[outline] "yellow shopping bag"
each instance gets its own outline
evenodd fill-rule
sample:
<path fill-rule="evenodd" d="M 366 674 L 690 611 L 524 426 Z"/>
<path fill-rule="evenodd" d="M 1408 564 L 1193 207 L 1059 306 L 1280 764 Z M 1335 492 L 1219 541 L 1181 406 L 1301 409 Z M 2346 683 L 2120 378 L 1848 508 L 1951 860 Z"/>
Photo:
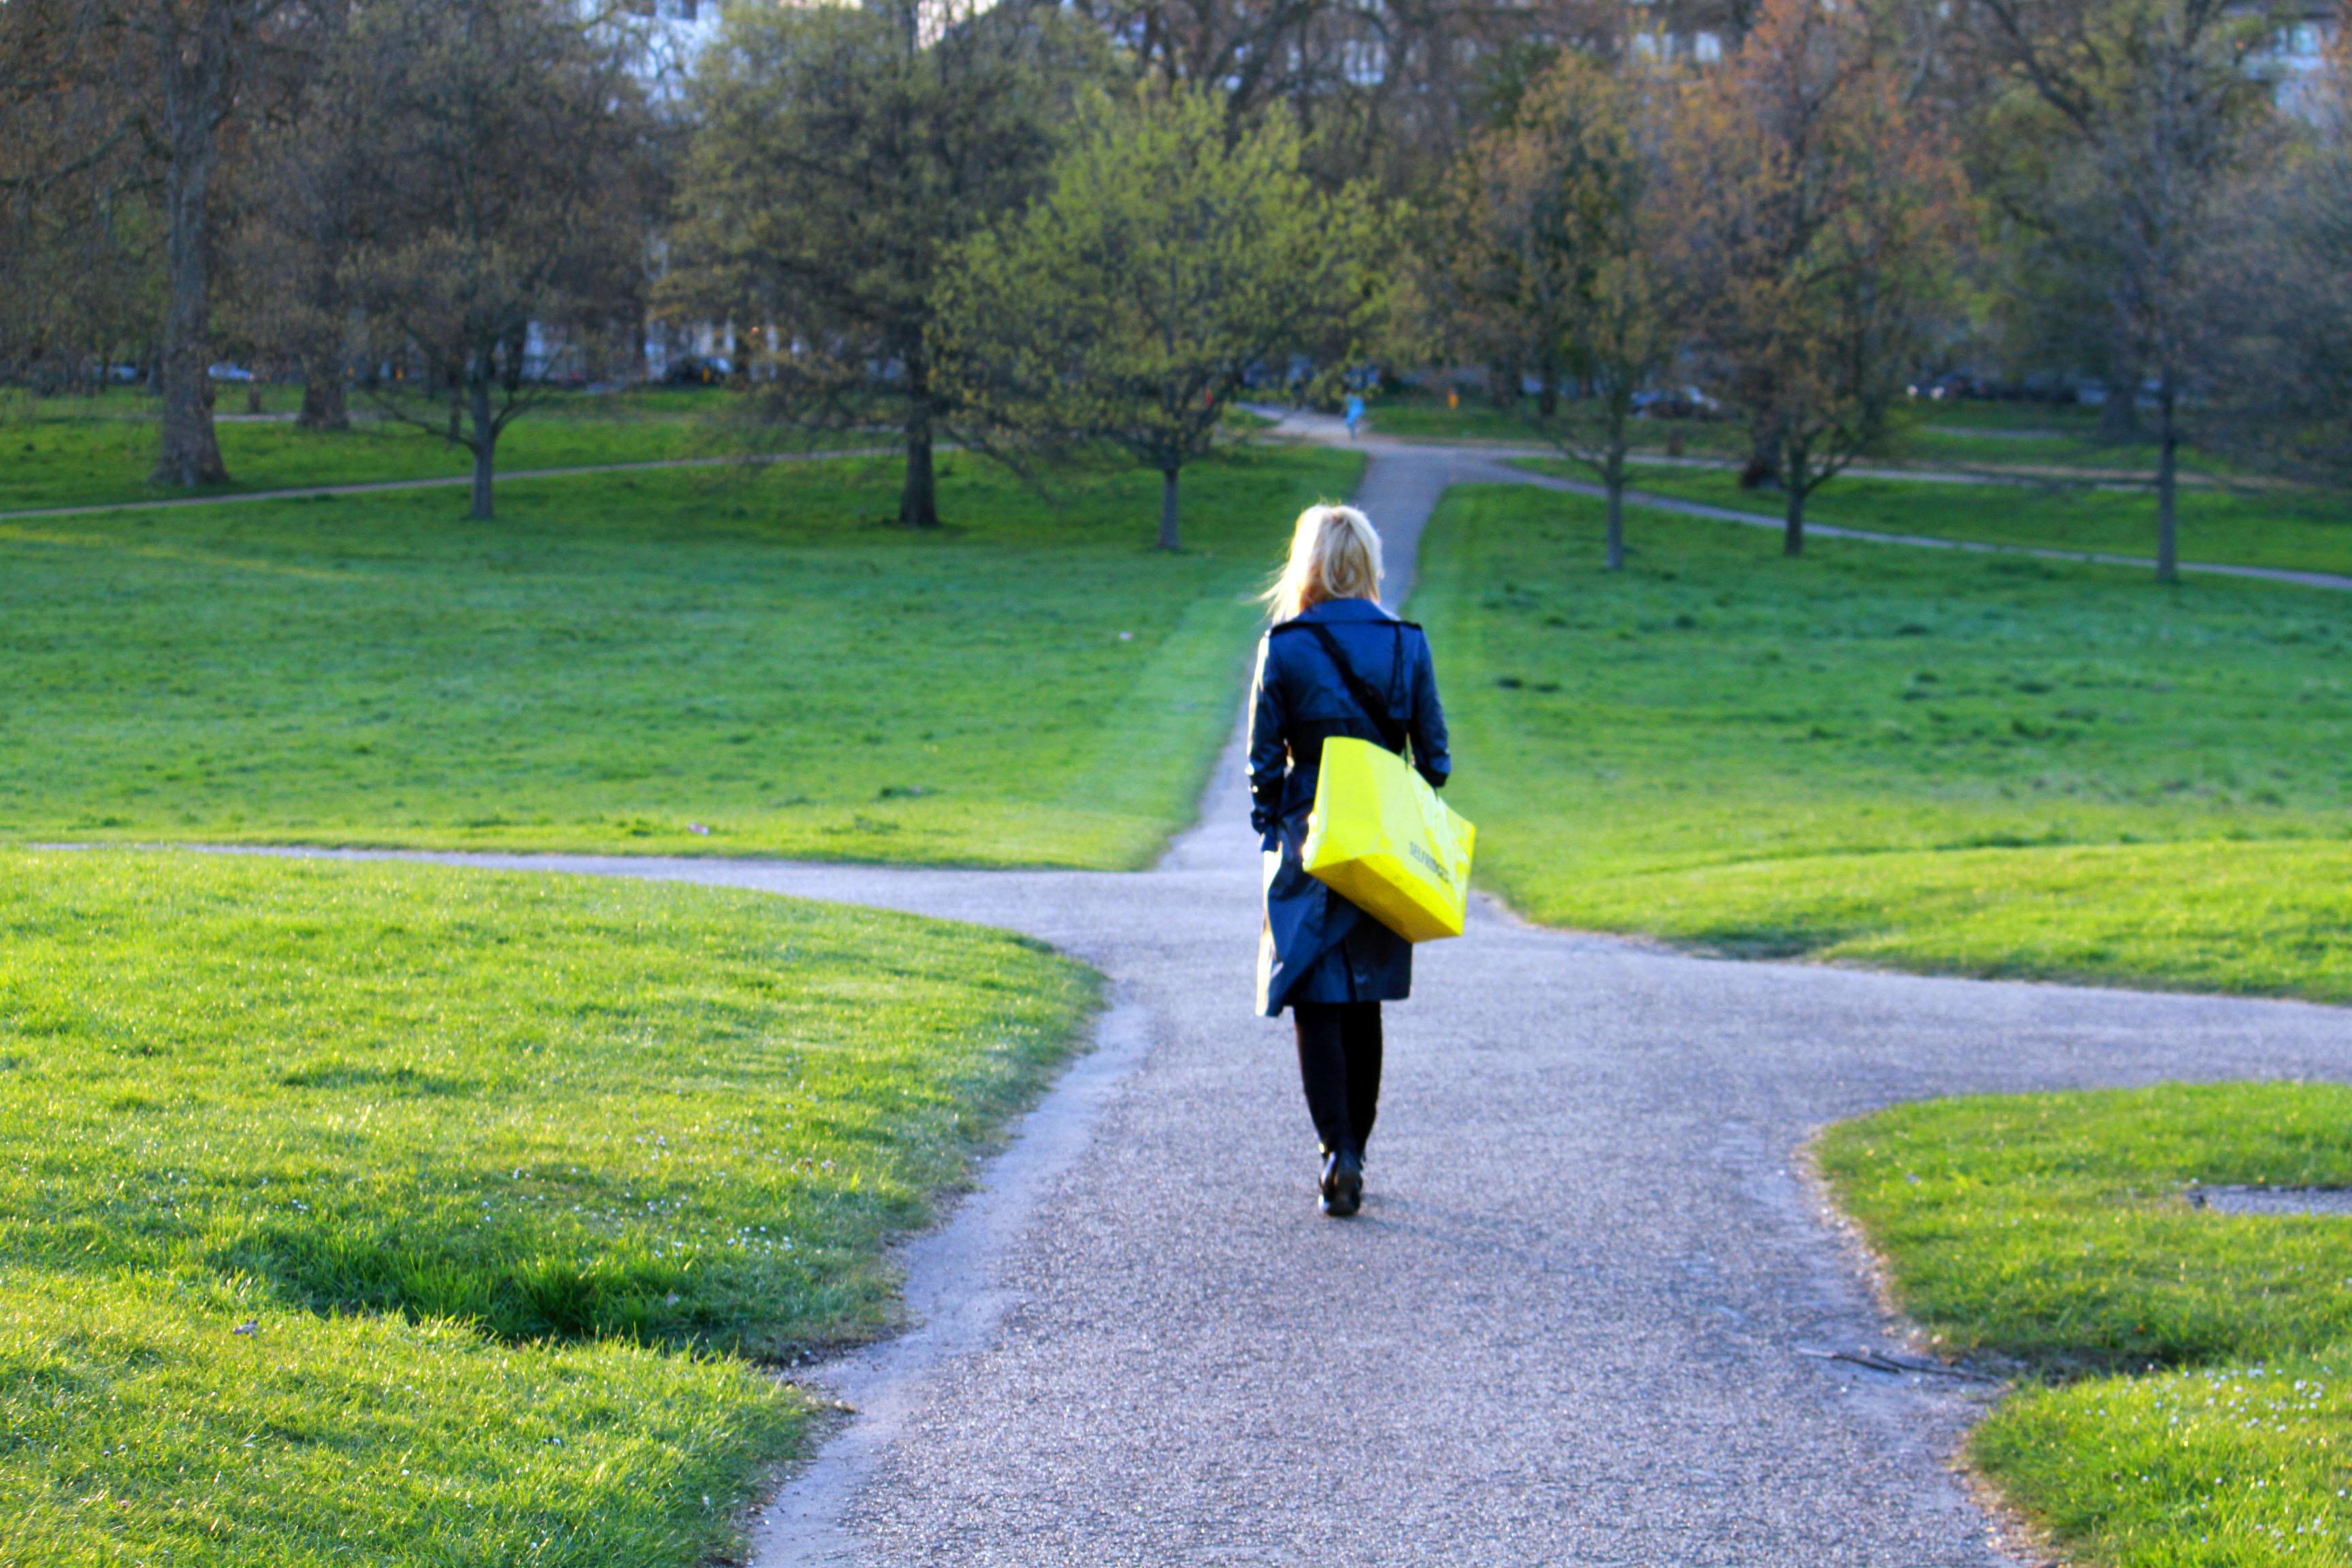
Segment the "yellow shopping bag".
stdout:
<path fill-rule="evenodd" d="M 1345 736 L 1324 741 L 1317 793 L 1303 848 L 1304 868 L 1409 941 L 1418 942 L 1463 933 L 1475 826 L 1448 807 L 1402 757 L 1371 742 Z"/>

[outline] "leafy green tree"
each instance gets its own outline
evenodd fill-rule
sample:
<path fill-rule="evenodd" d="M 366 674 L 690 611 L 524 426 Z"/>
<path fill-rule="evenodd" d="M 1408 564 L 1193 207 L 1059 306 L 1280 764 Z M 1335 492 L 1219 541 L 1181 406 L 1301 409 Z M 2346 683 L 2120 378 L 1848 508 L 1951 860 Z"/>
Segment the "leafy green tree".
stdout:
<path fill-rule="evenodd" d="M 1276 109 L 1234 133 L 1220 96 L 1184 85 L 1090 96 L 1081 104 L 1075 139 L 1053 166 L 1049 190 L 1019 216 L 975 236 L 959 250 L 933 340 L 942 374 L 998 437 L 1045 449 L 1106 442 L 1162 476 L 1159 545 L 1178 549 L 1180 471 L 1219 439 L 1229 406 L 1255 376 L 1284 374 L 1293 355 L 1305 355 L 1334 374 L 1373 321 L 1383 292 L 1380 265 L 1388 219 L 1360 185 L 1321 192 L 1302 168 L 1304 141 L 1288 113 Z"/>
<path fill-rule="evenodd" d="M 1570 53 L 1524 88 L 1509 121 L 1475 139 L 1449 174 L 1423 245 L 1417 292 L 1440 319 L 1440 334 L 1452 357 L 1535 367 L 1542 392 L 1533 410 L 1514 399 L 1539 435 L 1595 472 L 1607 490 L 1608 569 L 1623 566 L 1623 496 L 1634 395 L 1671 362 L 1681 342 L 1681 317 L 1669 273 L 1656 258 L 1665 229 L 1657 207 L 1656 151 L 1643 141 L 1645 107 L 1657 97 L 1657 83 L 1615 77 L 1589 57 Z M 1582 395 L 1559 396 L 1563 377 Z"/>
<path fill-rule="evenodd" d="M 1013 4 L 938 27 L 935 13 L 908 0 L 873 6 L 742 7 L 730 12 L 723 37 L 698 62 L 693 101 L 698 125 L 681 186 L 665 299 L 670 307 L 730 320 L 756 342 L 751 369 L 768 390 L 761 412 L 774 423 L 835 425 L 861 421 L 893 405 L 908 454 L 899 520 L 911 527 L 938 525 L 932 451 L 936 434 L 958 411 L 954 393 L 934 374 L 929 340 L 950 247 L 1039 190 L 1077 85 L 1108 77 L 1111 60 L 1100 35 L 1071 26 L 1052 9 Z"/>

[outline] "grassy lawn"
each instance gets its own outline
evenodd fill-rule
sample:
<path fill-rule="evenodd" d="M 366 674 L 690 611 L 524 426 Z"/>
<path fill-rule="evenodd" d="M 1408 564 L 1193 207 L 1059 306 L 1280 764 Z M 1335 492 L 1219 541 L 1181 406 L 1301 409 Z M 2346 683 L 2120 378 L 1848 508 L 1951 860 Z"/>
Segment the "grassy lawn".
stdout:
<path fill-rule="evenodd" d="M 2344 1473 L 2352 1425 L 2352 1224 L 2332 1218 L 2230 1215 L 2191 1208 L 2179 1195 L 2185 1184 L 2352 1185 L 2352 1089 L 2332 1085 L 2232 1084 L 2084 1094 L 1975 1098 L 1906 1105 L 1830 1130 L 1820 1147 L 1824 1171 L 1887 1262 L 1901 1306 L 1947 1349 L 2009 1360 L 2027 1380 L 1973 1436 L 1971 1458 L 2081 1561 L 2121 1568 L 2352 1563 L 2352 1512 Z"/>
<path fill-rule="evenodd" d="M 806 1428 L 807 1402 L 745 1360 L 872 1333 L 893 1311 L 886 1238 L 915 1224 L 1064 1053 L 1092 1002 L 1085 973 L 1008 934 L 747 894 L 551 877 L 146 853 L 0 851 L 0 1561 L 47 1563 L 703 1563 L 730 1545 L 738 1510 Z"/>
<path fill-rule="evenodd" d="M 118 391 L 98 397 L 0 401 L 0 510 L 167 498 L 187 492 L 147 483 L 159 441 L 152 400 L 139 393 Z M 741 449 L 711 426 L 730 395 L 648 389 L 622 395 L 559 394 L 510 426 L 497 453 L 501 471 L 720 455 Z M 304 431 L 289 423 L 223 418 L 215 426 L 234 492 L 471 474 L 471 454 L 431 432 L 372 418 L 364 398 L 352 395 L 353 428 L 341 434 Z M 778 437 L 762 449 L 800 450 L 815 445 L 889 446 L 892 437 L 886 433 Z M 299 400 L 295 388 L 271 388 L 268 408 L 286 412 Z M 225 415 L 244 408 L 242 395 L 224 392 L 218 409 Z"/>
<path fill-rule="evenodd" d="M 1518 410 L 1497 406 L 1484 396 L 1465 392 L 1457 407 L 1448 409 L 1443 396 L 1410 390 L 1370 399 L 1367 411 L 1367 426 L 1376 435 L 1415 439 L 1497 441 L 1540 446 L 1542 441 Z M 1637 449 L 1663 451 L 1670 438 L 1680 436 L 1688 455 L 1738 458 L 1746 456 L 1747 437 L 1737 425 L 1722 420 L 1637 420 L 1633 440 Z"/>
<path fill-rule="evenodd" d="M 2352 600 L 2332 593 L 2210 580 L 2168 594 L 2129 571 L 1822 541 L 1792 563 L 1766 531 L 1637 510 L 1630 517 L 1633 562 L 1621 579 L 1601 573 L 1599 503 L 1506 486 L 1454 489 L 1433 521 L 1415 610 L 1435 638 L 1461 763 L 1455 803 L 1480 826 L 1481 878 L 1538 920 L 1642 932 L 1737 954 L 1840 958 L 1951 973 L 2039 976 L 2352 1000 L 2352 843 L 2344 812 L 2352 796 Z"/>
<path fill-rule="evenodd" d="M 2095 552 L 2152 559 L 2156 549 L 2153 492 L 2065 484 L 1975 486 L 1842 476 L 1816 493 L 1806 508 L 1811 521 L 1921 536 Z M 2352 574 L 2352 498 L 2311 491 L 2241 492 L 2213 489 L 2184 489 L 2179 497 L 2180 552 L 2183 560 Z M 1782 515 L 1777 492 L 1743 491 L 1730 472 L 1649 466 L 1637 468 L 1633 483 L 1645 491 L 1779 518 Z M 1538 459 L 1528 467 L 1572 478 L 1590 477 L 1570 465 Z"/>
<path fill-rule="evenodd" d="M 945 458 L 941 506 L 952 525 L 928 538 L 892 526 L 898 469 L 886 459 L 781 465 L 756 475 L 685 471 L 507 485 L 497 523 L 466 521 L 462 495 L 425 492 L 0 522 L 0 647 L 10 698 L 0 709 L 0 839 L 152 841 L 159 838 L 790 855 L 979 864 L 1141 865 L 1187 820 L 1233 712 L 1255 609 L 1247 601 L 1307 501 L 1351 490 L 1361 460 L 1351 454 L 1250 447 L 1186 471 L 1186 552 L 1152 551 L 1157 477 L 1123 472 L 1069 476 L 1045 500 L 976 458 Z"/>
<path fill-rule="evenodd" d="M 2153 444 L 2109 445 L 2096 439 L 2096 408 L 2008 402 L 1918 402 L 1896 409 L 1892 429 L 1864 461 L 1870 464 L 1964 468 L 2042 468 L 2154 474 L 2158 451 Z M 1411 388 L 1373 399 L 1368 409 L 1371 427 L 1379 434 L 1404 438 L 1498 441 L 1541 445 L 1522 414 L 1465 392 L 1457 407 L 1447 408 L 1442 395 Z M 1681 455 L 1735 462 L 1745 460 L 1749 449 L 1746 429 L 1737 419 L 1670 420 L 1637 418 L 1631 434 L 1633 449 L 1656 454 L 1679 437 Z M 2188 472 L 2223 472 L 2226 463 L 2191 451 L 2181 458 Z"/>

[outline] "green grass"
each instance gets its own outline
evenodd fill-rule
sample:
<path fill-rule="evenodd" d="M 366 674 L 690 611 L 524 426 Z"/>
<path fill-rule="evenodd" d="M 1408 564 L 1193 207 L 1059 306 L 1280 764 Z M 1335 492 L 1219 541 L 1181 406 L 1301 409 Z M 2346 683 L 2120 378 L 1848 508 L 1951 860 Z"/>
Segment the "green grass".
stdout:
<path fill-rule="evenodd" d="M 2018 467 L 2153 474 L 2158 457 L 2153 444 L 2110 445 L 2096 439 L 2096 409 L 1995 402 L 1931 402 L 1919 399 L 1896 409 L 1891 428 L 1864 460 L 1868 465 L 1999 469 Z M 1483 395 L 1465 395 L 1457 407 L 1448 409 L 1442 395 L 1411 389 L 1374 399 L 1368 407 L 1371 427 L 1381 435 L 1400 437 L 1542 444 L 1520 410 L 1496 406 Z M 1630 433 L 1633 449 L 1656 455 L 1679 438 L 1679 454 L 1738 464 L 1749 454 L 1748 431 L 1738 419 L 1661 420 L 1637 418 Z M 2181 458 L 2188 472 L 2219 472 L 2227 465 L 2191 451 Z"/>
<path fill-rule="evenodd" d="M 1819 1149 L 1824 1172 L 1886 1261 L 1899 1303 L 1946 1351 L 1990 1355 L 2013 1363 L 2028 1380 L 1973 1436 L 1971 1458 L 2081 1562 L 2132 1568 L 2352 1563 L 2352 1512 L 2343 1472 L 2352 1418 L 2352 1224 L 2336 1218 L 2228 1215 L 2183 1202 L 2186 1184 L 2352 1185 L 2352 1090 L 2337 1085 L 2231 1084 L 2095 1093 L 1972 1098 L 1906 1105 L 1829 1130 Z"/>
<path fill-rule="evenodd" d="M 2153 491 L 2063 484 L 1964 485 L 1847 476 L 1832 480 L 1807 503 L 1810 521 L 1927 537 L 2104 552 L 2152 560 L 2156 548 Z M 2352 574 L 2352 498 L 2308 490 L 2242 491 L 2192 487 L 2179 493 L 2179 550 L 2185 561 Z M 1638 466 L 1633 482 L 1645 491 L 1780 519 L 1778 492 L 1743 491 L 1732 472 Z M 1590 477 L 1563 464 L 1538 459 L 1528 467 L 1577 479 Z"/>
<path fill-rule="evenodd" d="M 0 1562 L 700 1563 L 730 1543 L 738 1510 L 806 1428 L 807 1403 L 741 1360 L 872 1334 L 894 1315 L 886 1239 L 915 1224 L 1065 1052 L 1093 996 L 1083 971 L 1008 934 L 736 892 L 439 868 L 129 852 L 0 852 Z"/>
<path fill-rule="evenodd" d="M 2210 580 L 2167 593 L 2131 572 L 1822 540 L 1791 563 L 1767 531 L 1634 510 L 1633 565 L 1619 578 L 1601 572 L 1598 503 L 1507 486 L 1454 489 L 1433 521 L 1415 610 L 1433 635 L 1460 762 L 1454 802 L 1480 826 L 1481 879 L 1538 920 L 1646 933 L 1730 953 L 1847 959 L 1919 969 L 2352 999 L 2352 846 L 2345 812 L 2352 801 L 2352 602 L 2330 593 Z"/>
<path fill-rule="evenodd" d="M 0 418 L 0 510 L 172 498 L 188 492 L 148 484 L 159 435 L 151 398 L 117 391 L 99 399 L 17 400 L 14 418 Z M 501 471 L 722 455 L 739 449 L 711 418 L 730 395 L 647 391 L 620 395 L 558 395 L 512 425 L 498 447 Z M 364 399 L 353 395 L 354 427 L 341 434 L 304 431 L 289 423 L 220 422 L 215 428 L 235 492 L 471 474 L 471 454 L 431 432 L 371 417 Z M 877 436 L 779 437 L 762 449 L 797 450 L 821 445 L 890 445 L 887 432 Z M 242 411 L 243 398 L 224 395 L 220 412 Z M 276 405 L 294 389 L 272 389 Z"/>
<path fill-rule="evenodd" d="M 886 459 L 783 464 L 756 475 L 675 472 L 509 484 L 495 524 L 467 521 L 461 496 L 430 492 L 0 521 L 0 652 L 10 695 L 0 710 L 0 838 L 150 841 L 161 838 L 784 855 L 978 864 L 1142 865 L 1192 814 L 1212 758 L 1229 729 L 1255 609 L 1247 602 L 1304 503 L 1353 488 L 1357 456 L 1267 447 L 1187 469 L 1185 552 L 1152 551 L 1157 479 L 1123 471 L 1069 475 L 1046 500 L 973 458 L 945 460 L 942 531 L 920 537 L 891 525 L 898 470 Z"/>
<path fill-rule="evenodd" d="M 1448 409 L 1443 396 L 1410 391 L 1372 399 L 1367 405 L 1367 425 L 1377 435 L 1414 439 L 1488 441 L 1540 446 L 1542 441 L 1520 410 L 1497 406 L 1483 395 L 1463 395 L 1458 407 Z M 1631 439 L 1636 449 L 1663 452 L 1671 439 L 1679 437 L 1688 455 L 1737 458 L 1747 454 L 1747 436 L 1736 423 L 1723 420 L 1636 420 Z"/>

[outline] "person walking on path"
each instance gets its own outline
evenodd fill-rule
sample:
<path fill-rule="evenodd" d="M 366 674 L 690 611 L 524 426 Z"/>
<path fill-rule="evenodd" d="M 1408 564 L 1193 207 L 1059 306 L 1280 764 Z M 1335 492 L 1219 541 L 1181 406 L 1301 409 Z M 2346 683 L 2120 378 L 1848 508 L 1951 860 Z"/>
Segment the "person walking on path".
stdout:
<path fill-rule="evenodd" d="M 1365 1144 L 1375 1120 L 1382 1057 L 1381 1002 L 1406 999 L 1411 987 L 1412 944 L 1304 870 L 1302 848 L 1315 797 L 1323 742 L 1345 735 L 1402 751 L 1409 741 L 1412 763 L 1433 788 L 1444 786 L 1450 771 L 1446 731 L 1428 641 L 1419 626 L 1389 615 L 1377 601 L 1381 575 L 1380 538 L 1364 513 L 1347 506 L 1318 505 L 1297 519 L 1286 566 L 1267 595 L 1272 622 L 1258 648 L 1248 748 L 1254 827 L 1261 836 L 1265 891 L 1258 978 L 1258 1007 L 1265 1017 L 1293 1012 L 1302 1083 L 1321 1152 L 1320 1205 L 1328 1215 L 1351 1216 L 1360 1205 Z"/>
<path fill-rule="evenodd" d="M 1350 393 L 1345 401 L 1344 406 L 1346 426 L 1350 441 L 1356 439 L 1365 414 L 1365 401 L 1360 394 Z"/>

